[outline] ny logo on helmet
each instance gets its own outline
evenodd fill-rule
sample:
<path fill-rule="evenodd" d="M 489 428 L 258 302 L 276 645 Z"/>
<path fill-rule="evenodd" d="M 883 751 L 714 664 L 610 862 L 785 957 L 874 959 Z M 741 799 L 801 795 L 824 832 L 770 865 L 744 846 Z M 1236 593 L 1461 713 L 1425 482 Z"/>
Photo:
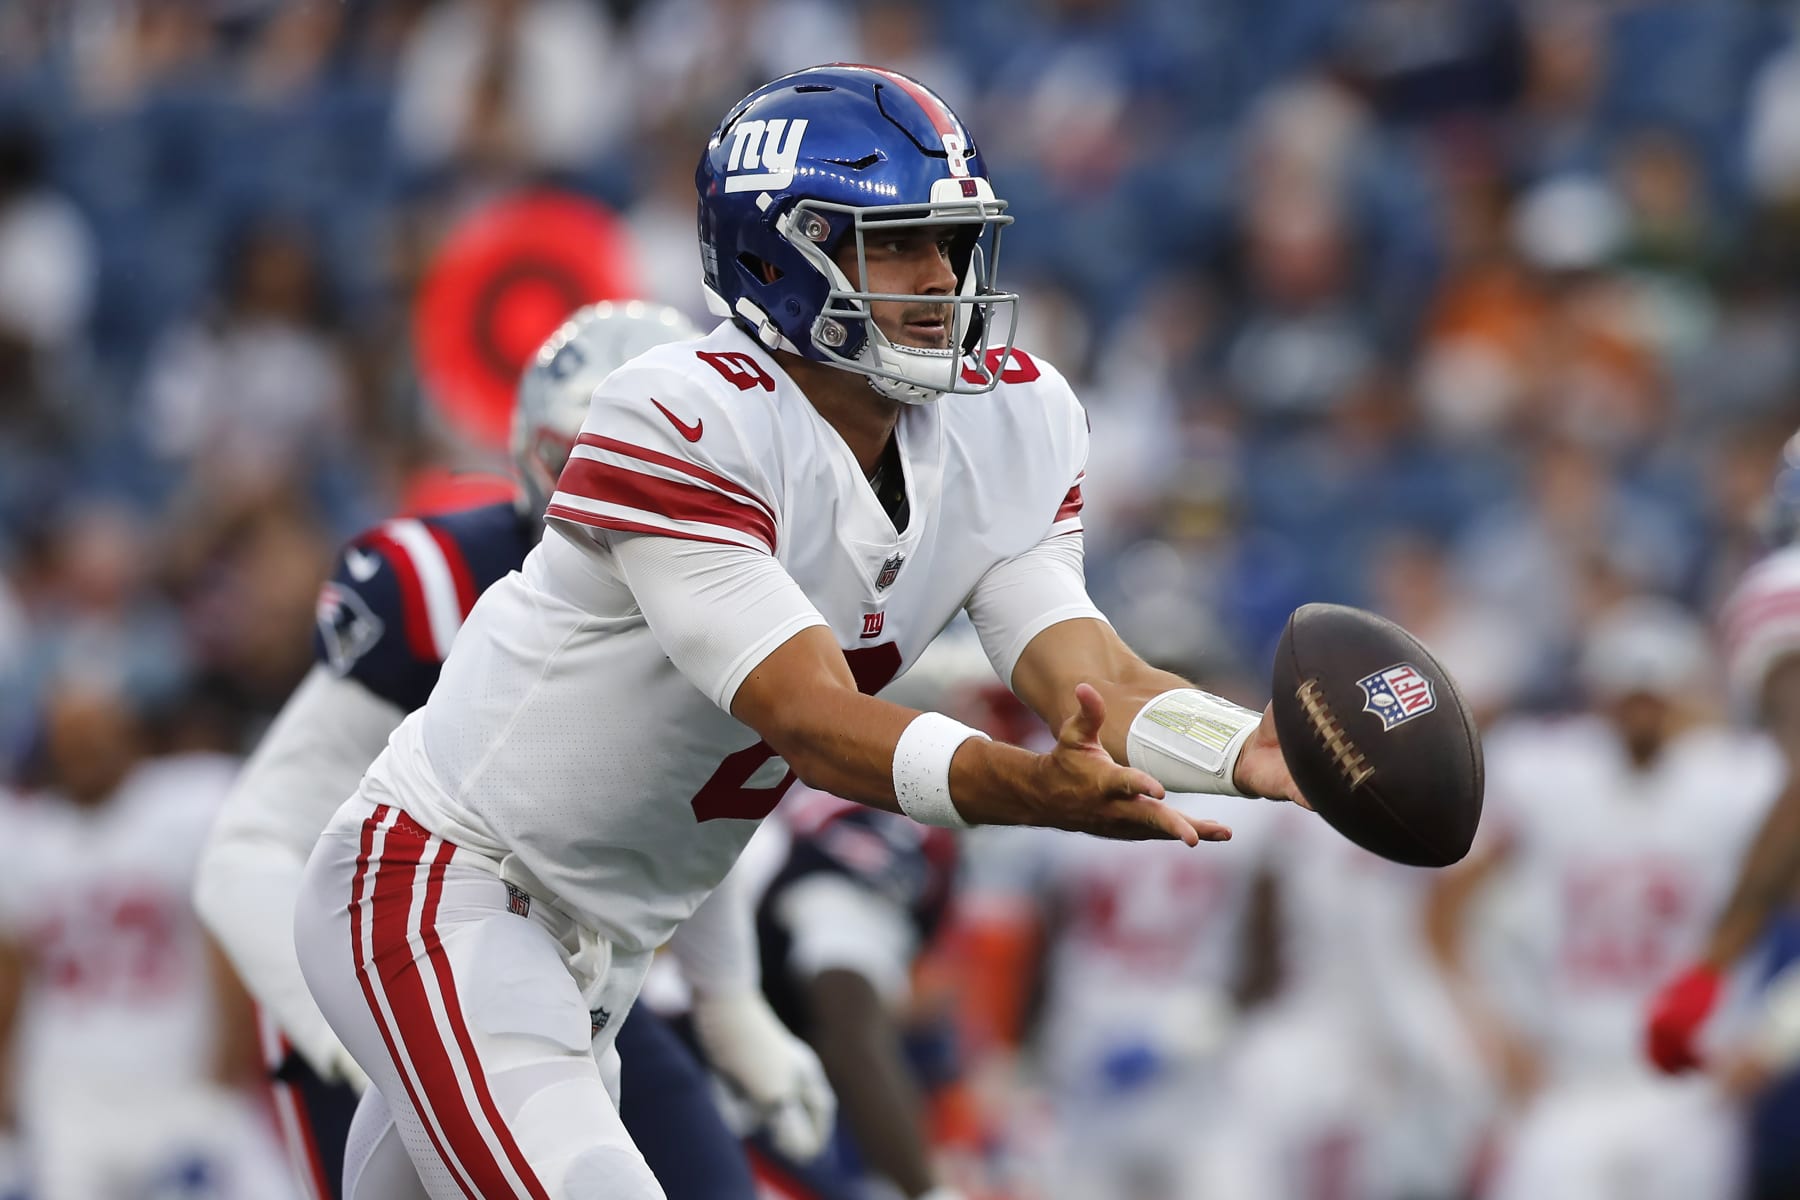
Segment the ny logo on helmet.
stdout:
<path fill-rule="evenodd" d="M 781 189 L 790 186 L 794 178 L 795 168 L 808 120 L 776 118 L 768 120 L 746 120 L 738 122 L 732 129 L 733 144 L 727 166 L 726 193 L 762 189 Z"/>

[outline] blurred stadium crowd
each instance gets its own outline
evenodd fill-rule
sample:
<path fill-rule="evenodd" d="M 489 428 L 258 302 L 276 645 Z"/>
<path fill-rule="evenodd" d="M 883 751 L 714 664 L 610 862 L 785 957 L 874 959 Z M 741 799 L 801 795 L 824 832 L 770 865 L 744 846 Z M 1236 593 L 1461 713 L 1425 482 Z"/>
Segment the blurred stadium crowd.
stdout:
<path fill-rule="evenodd" d="M 1025 295 L 1019 344 L 1063 367 L 1090 410 L 1095 447 L 1086 482 L 1089 574 L 1096 597 L 1138 648 L 1253 700 L 1281 622 L 1297 603 L 1333 599 L 1383 610 L 1440 651 L 1485 717 L 1565 710 L 1582 696 L 1576 669 L 1597 619 L 1628 597 L 1657 596 L 1706 621 L 1763 544 L 1758 522 L 1782 445 L 1800 416 L 1800 6 L 1748 0 L 992 0 L 12 0 L 0 5 L 0 791 L 108 792 L 145 756 L 241 753 L 308 667 L 314 597 L 338 542 L 400 507 L 432 467 L 497 468 L 436 415 L 413 361 L 410 313 L 419 276 L 447 227 L 486 201 L 543 182 L 602 200 L 625 218 L 645 295 L 704 317 L 693 228 L 692 166 L 718 114 L 750 87 L 793 67 L 834 60 L 877 62 L 927 80 L 973 128 L 1017 223 L 1005 235 L 1001 280 Z M 1170 878 L 1163 901 L 1192 917 L 1213 883 Z M 1397 1195 L 1449 1196 L 1462 1181 L 1413 1177 Z M 1291 1032 L 1256 1043 L 1265 1059 L 1302 1055 Z M 1397 923 L 1412 902 L 1383 892 L 1371 904 Z M 1142 1063 L 1118 1061 L 1108 1086 L 1126 1087 Z M 1315 863 L 1300 886 L 1329 891 Z"/>

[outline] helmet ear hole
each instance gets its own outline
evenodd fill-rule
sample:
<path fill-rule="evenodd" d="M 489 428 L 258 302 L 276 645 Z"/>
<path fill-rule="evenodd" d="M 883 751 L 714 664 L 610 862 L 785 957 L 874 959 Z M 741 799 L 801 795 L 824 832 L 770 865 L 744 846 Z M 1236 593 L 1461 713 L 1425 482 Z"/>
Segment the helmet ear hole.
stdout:
<path fill-rule="evenodd" d="M 738 262 L 754 277 L 766 284 L 771 284 L 780 280 L 784 273 L 780 268 L 764 259 L 745 252 L 738 255 Z"/>

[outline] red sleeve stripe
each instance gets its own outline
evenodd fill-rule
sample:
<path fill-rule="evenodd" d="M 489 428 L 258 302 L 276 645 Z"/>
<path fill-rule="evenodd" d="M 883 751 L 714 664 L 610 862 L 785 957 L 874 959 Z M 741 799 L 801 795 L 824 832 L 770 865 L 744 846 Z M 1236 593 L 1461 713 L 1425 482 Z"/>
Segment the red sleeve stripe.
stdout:
<path fill-rule="evenodd" d="M 438 661 L 432 636 L 422 585 L 409 555 L 396 539 L 383 529 L 364 537 L 360 543 L 380 554 L 394 571 L 402 604 L 402 622 L 409 647 L 415 658 L 427 662 Z"/>
<path fill-rule="evenodd" d="M 409 599 L 407 611 L 408 633 L 416 651 L 422 642 L 431 648 L 423 657 L 437 661 L 447 658 L 455 636 L 467 611 L 461 592 L 467 590 L 470 607 L 474 601 L 472 583 L 460 589 L 452 562 L 424 523 L 416 519 L 404 518 L 385 522 L 381 527 L 381 534 L 391 548 L 390 561 L 406 560 L 423 613 L 423 621 L 414 621 L 418 615 Z M 462 564 L 459 553 L 455 562 Z"/>
<path fill-rule="evenodd" d="M 711 535 L 695 531 L 673 528 L 665 524 L 656 525 L 600 514 L 565 504 L 552 502 L 546 509 L 546 519 L 561 519 L 591 527 L 633 533 L 643 533 L 752 549 L 739 539 Z"/>
<path fill-rule="evenodd" d="M 655 465 L 687 475 L 761 509 L 773 525 L 775 518 L 774 510 L 760 497 L 737 482 L 691 462 L 661 452 L 593 434 L 583 433 L 577 439 L 578 446 L 587 446 Z"/>
<path fill-rule="evenodd" d="M 1740 606 L 1737 610 L 1727 613 L 1724 625 L 1724 636 L 1728 647 L 1732 651 L 1776 629 L 1785 630 L 1800 621 L 1800 592 L 1781 592 L 1762 597 Z"/>
<path fill-rule="evenodd" d="M 668 525 L 673 533 L 683 526 L 695 526 L 700 533 L 724 538 L 729 530 L 753 540 L 772 554 L 776 546 L 776 528 L 772 517 L 759 505 L 748 504 L 705 487 L 638 471 L 625 469 L 586 457 L 572 458 L 563 470 L 555 502 L 597 516 L 608 516 L 655 525 Z"/>
<path fill-rule="evenodd" d="M 437 545 L 451 574 L 461 618 L 466 619 L 478 596 L 472 573 L 460 546 L 445 530 L 427 521 L 422 523 Z"/>
<path fill-rule="evenodd" d="M 1056 514 L 1055 521 L 1060 522 L 1075 516 L 1080 513 L 1083 506 L 1082 488 L 1079 482 L 1069 489 Z"/>

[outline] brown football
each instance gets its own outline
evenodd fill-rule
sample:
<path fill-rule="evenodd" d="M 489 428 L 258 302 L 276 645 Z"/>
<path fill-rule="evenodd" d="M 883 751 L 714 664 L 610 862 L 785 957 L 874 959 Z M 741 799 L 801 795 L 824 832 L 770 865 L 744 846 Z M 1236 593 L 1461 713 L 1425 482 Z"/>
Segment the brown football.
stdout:
<path fill-rule="evenodd" d="M 1314 603 L 1301 606 L 1291 616 L 1279 642 L 1272 674 L 1273 714 L 1284 757 L 1303 795 L 1323 819 L 1355 844 L 1391 860 L 1413 866 L 1443 867 L 1462 859 L 1472 845 L 1483 806 L 1484 770 L 1481 742 L 1471 714 L 1450 676 L 1418 640 L 1394 623 L 1369 612 L 1347 606 Z"/>

